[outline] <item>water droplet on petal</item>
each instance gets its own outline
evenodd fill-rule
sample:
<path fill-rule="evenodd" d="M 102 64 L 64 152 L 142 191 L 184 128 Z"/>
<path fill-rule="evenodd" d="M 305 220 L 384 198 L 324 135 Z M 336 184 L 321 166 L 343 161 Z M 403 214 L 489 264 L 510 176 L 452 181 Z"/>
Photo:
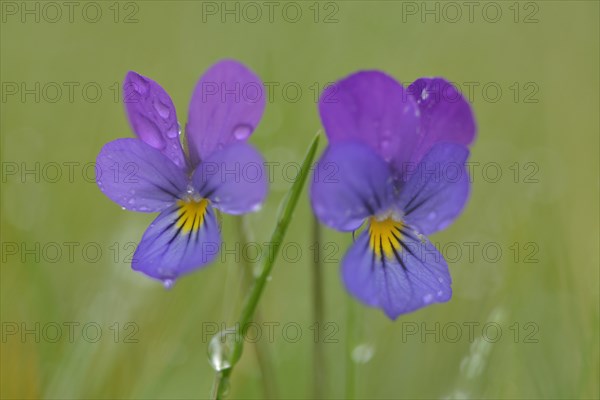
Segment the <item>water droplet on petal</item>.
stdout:
<path fill-rule="evenodd" d="M 175 281 L 174 279 L 167 279 L 163 280 L 163 285 L 167 290 L 171 289 L 174 285 Z"/>
<path fill-rule="evenodd" d="M 130 198 L 127 203 L 130 205 L 134 205 L 135 203 L 135 198 Z"/>
<path fill-rule="evenodd" d="M 165 148 L 166 144 L 158 127 L 154 122 L 144 116 L 139 115 L 137 120 L 136 129 L 137 133 L 143 141 L 155 148 L 160 150 Z"/>
<path fill-rule="evenodd" d="M 253 127 L 247 124 L 239 124 L 234 127 L 233 134 L 236 140 L 244 140 L 248 138 L 252 132 L 253 128 Z"/>
<path fill-rule="evenodd" d="M 121 207 L 122 210 L 126 210 L 126 208 L 125 207 Z"/>
<path fill-rule="evenodd" d="M 165 104 L 161 101 L 159 99 L 155 99 L 153 103 L 154 108 L 163 119 L 168 119 L 170 115 L 170 110 L 169 106 Z"/>
<path fill-rule="evenodd" d="M 176 123 L 175 123 L 167 130 L 166 135 L 167 137 L 173 139 L 179 136 L 180 132 L 178 128 L 178 124 Z"/>
<path fill-rule="evenodd" d="M 431 294 L 426 294 L 423 298 L 423 302 L 427 304 L 431 302 L 433 299 L 433 295 Z"/>
<path fill-rule="evenodd" d="M 357 364 L 364 364 L 370 361 L 375 353 L 375 349 L 373 345 L 367 343 L 361 344 L 355 347 L 352 352 L 352 357 L 353 361 Z"/>
<path fill-rule="evenodd" d="M 221 331 L 214 335 L 211 339 L 208 346 L 208 357 L 210 365 L 217 371 L 221 371 L 230 367 L 238 360 L 233 360 L 235 347 L 236 343 L 242 340 L 241 335 L 235 328 L 228 328 Z"/>

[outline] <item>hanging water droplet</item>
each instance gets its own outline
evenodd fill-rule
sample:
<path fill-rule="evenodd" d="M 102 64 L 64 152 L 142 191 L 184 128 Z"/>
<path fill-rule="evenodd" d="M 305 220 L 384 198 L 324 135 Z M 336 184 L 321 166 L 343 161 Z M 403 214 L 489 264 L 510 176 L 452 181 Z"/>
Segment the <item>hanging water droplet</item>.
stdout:
<path fill-rule="evenodd" d="M 357 346 L 353 349 L 352 354 L 352 358 L 355 363 L 360 364 L 365 364 L 371 360 L 375 352 L 374 346 L 368 343 L 364 343 Z"/>
<path fill-rule="evenodd" d="M 241 341 L 241 335 L 236 328 L 228 328 L 221 331 L 214 335 L 211 339 L 208 346 L 208 358 L 211 365 L 217 372 L 231 367 L 238 359 L 233 359 L 235 356 L 234 352 L 236 343 Z M 239 352 L 237 356 L 239 358 Z"/>
<path fill-rule="evenodd" d="M 253 127 L 247 124 L 239 124 L 234 127 L 233 133 L 234 137 L 238 140 L 243 140 L 247 139 L 250 135 L 252 131 Z"/>
<path fill-rule="evenodd" d="M 171 289 L 174 285 L 175 281 L 174 279 L 167 279 L 163 280 L 163 285 L 167 290 Z"/>
<path fill-rule="evenodd" d="M 124 206 L 120 208 L 123 210 L 127 210 L 126 209 Z"/>

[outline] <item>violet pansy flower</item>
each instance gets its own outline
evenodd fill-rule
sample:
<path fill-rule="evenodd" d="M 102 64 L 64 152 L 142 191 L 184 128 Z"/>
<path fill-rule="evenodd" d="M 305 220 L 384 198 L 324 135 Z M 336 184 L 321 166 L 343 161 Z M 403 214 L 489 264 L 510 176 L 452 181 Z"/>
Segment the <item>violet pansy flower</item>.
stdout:
<path fill-rule="evenodd" d="M 194 90 L 189 107 L 188 122 L 185 130 L 189 155 L 184 152 L 179 138 L 180 128 L 173 102 L 165 90 L 155 82 L 134 72 L 128 72 L 124 84 L 124 100 L 129 121 L 137 137 L 120 139 L 107 143 L 97 157 L 97 184 L 108 197 L 126 210 L 159 214 L 144 234 L 133 256 L 132 268 L 169 285 L 180 276 L 210 263 L 217 255 L 222 240 L 214 209 L 230 214 L 242 214 L 256 210 L 265 199 L 267 186 L 263 160 L 260 154 L 246 142 L 261 118 L 265 106 L 264 89 L 261 81 L 254 73 L 238 62 L 226 60 L 213 65 L 201 78 Z"/>
<path fill-rule="evenodd" d="M 476 127 L 471 107 L 450 83 L 440 78 L 421 78 L 406 89 L 391 77 L 381 72 L 369 71 L 354 74 L 336 83 L 324 92 L 319 103 L 320 116 L 330 143 L 319 162 L 311 188 L 311 202 L 316 215 L 322 223 L 340 231 L 355 231 L 366 222 L 365 226 L 342 260 L 342 279 L 348 291 L 366 305 L 381 308 L 390 319 L 435 302 L 445 302 L 451 298 L 451 279 L 445 259 L 425 236 L 446 228 L 461 212 L 468 198 L 470 183 L 465 164 L 469 154 L 467 147 L 475 137 Z"/>

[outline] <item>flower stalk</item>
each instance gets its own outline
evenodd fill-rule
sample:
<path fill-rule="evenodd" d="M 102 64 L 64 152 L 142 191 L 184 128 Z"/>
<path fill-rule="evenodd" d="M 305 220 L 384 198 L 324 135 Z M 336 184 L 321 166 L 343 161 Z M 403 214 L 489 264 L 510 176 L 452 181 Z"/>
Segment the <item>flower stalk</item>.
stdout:
<path fill-rule="evenodd" d="M 245 327 L 252 321 L 256 309 L 270 275 L 298 201 L 303 188 L 308 176 L 318 145 L 320 135 L 318 133 L 312 141 L 304 160 L 299 174 L 283 201 L 279 213 L 276 226 L 271 236 L 272 252 L 265 260 L 262 266 L 260 274 L 255 280 L 245 301 L 237 326 L 238 331 L 236 335 L 239 339 L 234 342 L 229 366 L 216 374 L 214 389 L 215 399 L 221 399 L 226 397 L 229 387 L 229 380 L 234 368 L 242 353 L 245 334 Z"/>

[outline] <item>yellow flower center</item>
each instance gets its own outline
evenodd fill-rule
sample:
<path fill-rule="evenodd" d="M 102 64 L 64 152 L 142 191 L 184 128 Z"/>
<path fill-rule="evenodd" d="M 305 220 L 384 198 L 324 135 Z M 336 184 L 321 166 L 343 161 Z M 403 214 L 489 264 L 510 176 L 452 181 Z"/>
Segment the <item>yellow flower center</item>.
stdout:
<path fill-rule="evenodd" d="M 369 244 L 372 251 L 380 258 L 383 254 L 390 259 L 395 256 L 401 246 L 400 241 L 402 237 L 401 231 L 400 231 L 403 226 L 402 222 L 395 220 L 390 216 L 383 219 L 379 219 L 376 217 L 370 217 L 369 222 L 369 233 L 370 237 Z"/>
<path fill-rule="evenodd" d="M 209 201 L 205 198 L 198 200 L 191 199 L 187 200 L 178 200 L 177 204 L 179 207 L 179 213 L 176 225 L 179 228 L 185 233 L 198 230 L 202 226 Z"/>

